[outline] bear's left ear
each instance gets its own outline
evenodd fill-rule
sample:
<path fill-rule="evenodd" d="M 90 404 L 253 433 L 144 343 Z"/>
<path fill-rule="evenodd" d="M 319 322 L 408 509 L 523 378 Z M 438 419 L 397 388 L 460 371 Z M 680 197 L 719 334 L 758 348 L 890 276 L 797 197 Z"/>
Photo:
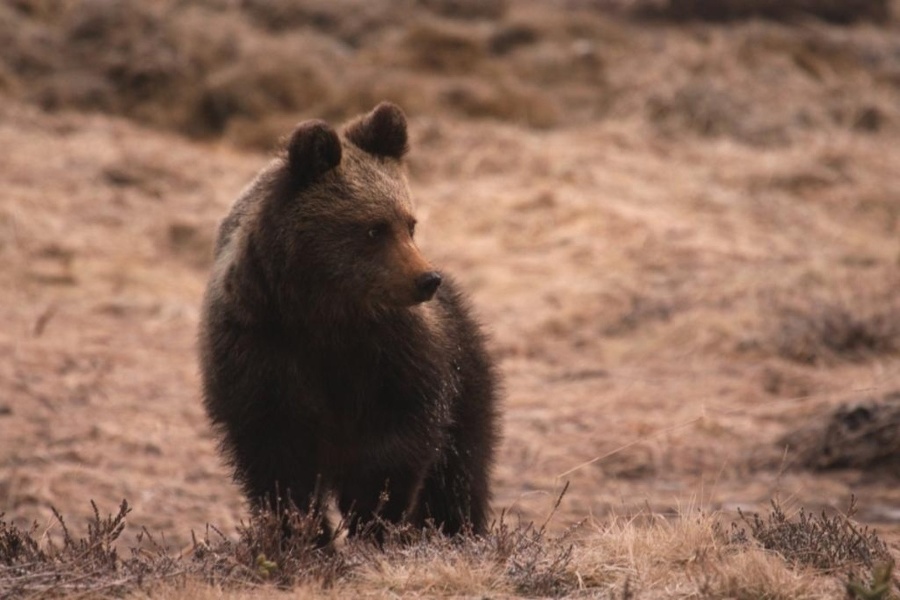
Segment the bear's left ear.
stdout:
<path fill-rule="evenodd" d="M 309 184 L 321 175 L 340 164 L 342 153 L 341 142 L 335 130 L 322 120 L 311 120 L 299 124 L 292 134 L 287 144 L 287 162 L 290 175 L 295 185 L 300 186 Z"/>
<path fill-rule="evenodd" d="M 356 146 L 371 154 L 399 159 L 403 157 L 408 150 L 407 120 L 403 112 L 396 104 L 388 102 L 382 102 L 369 113 L 348 124 L 344 131 L 346 138 Z"/>

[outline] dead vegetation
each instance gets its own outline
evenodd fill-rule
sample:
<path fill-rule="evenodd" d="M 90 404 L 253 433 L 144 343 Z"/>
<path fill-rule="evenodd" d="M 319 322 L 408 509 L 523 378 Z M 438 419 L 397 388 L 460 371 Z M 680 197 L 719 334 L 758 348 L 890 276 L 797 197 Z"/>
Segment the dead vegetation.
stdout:
<path fill-rule="evenodd" d="M 293 508 L 256 512 L 233 540 L 208 525 L 205 536 L 177 555 L 145 529 L 127 558 L 120 557 L 115 546 L 131 510 L 124 500 L 116 514 L 101 518 L 96 505 L 85 537 L 74 536 L 61 515 L 55 511 L 56 531 L 39 532 L 37 525 L 25 531 L 0 519 L 0 593 L 5 597 L 60 597 L 86 593 L 95 598 L 117 597 L 138 592 L 167 597 L 189 597 L 200 589 L 253 591 L 269 586 L 284 590 L 302 588 L 310 595 L 346 594 L 354 590 L 417 597 L 499 594 L 520 597 L 559 597 L 574 594 L 609 594 L 621 598 L 669 587 L 680 597 L 726 597 L 735 593 L 774 598 L 815 598 L 846 583 L 864 589 L 864 581 L 879 581 L 889 589 L 900 590 L 900 585 L 890 577 L 891 553 L 877 535 L 853 522 L 854 499 L 847 515 L 813 516 L 801 509 L 792 520 L 774 500 L 769 515 L 741 515 L 741 524 L 732 523 L 729 534 L 718 516 L 684 514 L 674 521 L 646 513 L 600 525 L 590 535 L 581 524 L 556 535 L 531 523 L 510 524 L 504 514 L 483 538 L 465 534 L 451 539 L 434 530 L 415 531 L 391 526 L 382 547 L 361 539 L 345 540 L 336 548 L 316 548 L 319 520 Z M 810 569 L 807 574 L 790 579 L 789 565 Z"/>
<path fill-rule="evenodd" d="M 821 292 L 809 291 L 803 296 L 798 295 L 779 303 L 774 312 L 776 319 L 773 343 L 779 356 L 789 360 L 807 364 L 833 364 L 839 361 L 865 361 L 900 352 L 900 303 L 888 284 L 883 290 L 864 285 L 859 287 Z"/>
<path fill-rule="evenodd" d="M 127 503 L 123 501 L 117 514 L 101 518 L 97 505 L 92 502 L 94 517 L 88 524 L 87 537 L 73 536 L 62 515 L 54 511 L 61 541 L 57 541 L 38 530 L 37 524 L 24 531 L 8 523 L 0 517 L 0 593 L 5 597 L 17 597 L 35 594 L 61 596 L 87 591 L 110 596 L 119 594 L 142 581 L 145 575 L 160 570 L 158 565 L 151 565 L 140 560 L 121 560 L 115 545 L 125 526 L 125 519 L 130 510 Z"/>
<path fill-rule="evenodd" d="M 442 593 L 505 591 L 528 597 L 559 596 L 578 587 L 571 570 L 574 528 L 559 536 L 528 523 L 509 524 L 503 514 L 484 538 L 467 534 L 451 539 L 434 530 L 413 531 L 403 526 L 390 526 L 383 547 L 364 538 L 344 541 L 336 548 L 317 548 L 316 541 L 322 520 L 295 507 L 257 511 L 233 541 L 211 526 L 202 539 L 194 539 L 192 547 L 182 554 L 172 554 L 162 541 L 144 529 L 129 558 L 120 558 L 116 545 L 131 509 L 124 500 L 117 513 L 101 519 L 96 505 L 85 537 L 74 537 L 61 514 L 54 511 L 58 531 L 39 532 L 37 524 L 25 531 L 0 518 L 0 593 L 4 598 L 27 596 L 63 596 L 81 593 L 109 597 L 140 589 L 150 590 L 162 583 L 181 586 L 189 579 L 219 588 L 237 588 L 270 584 L 286 590 L 302 585 L 325 589 L 382 578 L 384 582 L 371 584 L 393 586 L 395 577 L 407 592 Z M 337 537 L 345 532 L 339 526 Z"/>
<path fill-rule="evenodd" d="M 830 22 L 846 24 L 861 21 L 882 22 L 890 17 L 891 0 L 698 0 L 669 0 L 649 13 L 654 15 L 677 19 L 692 19 L 716 21 L 729 21 L 759 18 L 786 21 L 815 18 Z"/>

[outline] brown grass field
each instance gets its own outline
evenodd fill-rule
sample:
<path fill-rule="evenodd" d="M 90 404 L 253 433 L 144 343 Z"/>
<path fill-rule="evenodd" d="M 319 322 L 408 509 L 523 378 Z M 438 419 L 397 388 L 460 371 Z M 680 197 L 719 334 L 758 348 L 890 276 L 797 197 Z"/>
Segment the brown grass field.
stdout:
<path fill-rule="evenodd" d="M 290 567 L 277 561 L 242 582 L 178 571 L 178 576 L 39 582 L 0 549 L 0 597 L 61 595 L 177 598 L 515 596 L 650 598 L 888 598 L 900 596 L 900 578 L 877 571 L 900 556 L 900 12 L 897 2 L 814 3 L 746 1 L 724 2 L 709 16 L 704 2 L 407 0 L 403 2 L 230 0 L 15 0 L 0 6 L 0 503 L 5 532 L 30 529 L 44 546 L 64 535 L 53 506 L 75 536 L 86 535 L 94 500 L 102 516 L 114 513 L 124 497 L 132 508 L 116 546 L 121 558 L 146 542 L 145 528 L 176 564 L 191 562 L 210 523 L 232 542 L 249 514 L 219 457 L 200 403 L 194 337 L 216 223 L 293 123 L 314 116 L 338 122 L 387 98 L 406 108 L 411 128 L 410 180 L 418 203 L 421 248 L 469 290 L 505 380 L 503 438 L 495 472 L 494 510 L 510 530 L 455 545 L 429 538 L 377 552 L 351 542 L 338 549 L 343 567 L 335 576 L 291 575 L 289 587 L 267 584 L 261 573 Z M 831 527 L 878 550 L 874 559 L 798 554 L 792 542 L 766 543 L 782 509 L 788 524 L 821 537 Z M 851 576 L 883 591 L 847 592 Z"/>

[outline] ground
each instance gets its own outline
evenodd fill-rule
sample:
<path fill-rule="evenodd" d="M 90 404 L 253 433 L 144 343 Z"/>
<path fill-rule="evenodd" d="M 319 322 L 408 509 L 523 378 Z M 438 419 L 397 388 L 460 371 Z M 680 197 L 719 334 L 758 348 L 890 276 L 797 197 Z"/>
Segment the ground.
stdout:
<path fill-rule="evenodd" d="M 461 68 L 489 76 L 508 62 L 514 76 L 530 82 L 525 65 L 544 66 L 524 108 L 483 114 L 462 109 L 483 80 L 433 74 L 402 53 L 390 59 L 396 81 L 410 68 L 410 81 L 445 104 L 410 100 L 410 181 L 418 205 L 420 246 L 435 265 L 452 273 L 469 292 L 505 379 L 503 442 L 496 460 L 494 509 L 542 520 L 566 482 L 570 485 L 551 526 L 649 511 L 667 516 L 698 509 L 736 519 L 736 510 L 765 510 L 773 496 L 795 509 L 842 511 L 857 497 L 859 521 L 874 528 L 900 554 L 900 487 L 895 464 L 873 469 L 804 470 L 783 438 L 844 404 L 883 399 L 900 388 L 900 310 L 895 293 L 900 280 L 900 55 L 896 22 L 845 25 L 751 21 L 734 24 L 643 22 L 631 15 L 592 16 L 582 22 L 530 6 L 509 9 L 500 24 L 530 26 L 546 47 L 526 60 L 512 51 Z M 64 106 L 49 111 L 29 100 L 26 84 L 13 81 L 0 96 L 0 170 L 0 509 L 15 523 L 51 523 L 53 505 L 77 528 L 91 512 L 91 498 L 108 513 L 125 497 L 134 509 L 122 541 L 132 542 L 142 527 L 162 534 L 170 548 L 182 548 L 209 522 L 228 534 L 246 517 L 246 507 L 219 456 L 200 402 L 194 335 L 216 226 L 234 197 L 270 156 L 235 123 L 217 136 L 185 136 L 179 125 Z M 601 80 L 553 86 L 554 51 L 598 60 Z M 435 21 L 449 31 L 480 32 L 492 25 Z M 377 66 L 380 54 L 364 44 L 359 60 Z M 431 88 L 447 80 L 463 86 L 457 96 Z M 543 105 L 553 118 L 525 118 Z"/>

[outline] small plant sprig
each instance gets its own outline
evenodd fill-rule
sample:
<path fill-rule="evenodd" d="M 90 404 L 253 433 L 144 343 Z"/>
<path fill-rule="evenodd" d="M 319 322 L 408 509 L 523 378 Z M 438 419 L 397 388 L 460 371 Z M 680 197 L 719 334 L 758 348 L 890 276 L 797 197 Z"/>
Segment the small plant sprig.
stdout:
<path fill-rule="evenodd" d="M 892 577 L 894 562 L 891 560 L 875 566 L 872 571 L 871 581 L 867 583 L 856 581 L 852 578 L 847 582 L 846 586 L 848 594 L 853 600 L 888 600 L 893 597 L 891 593 Z"/>

